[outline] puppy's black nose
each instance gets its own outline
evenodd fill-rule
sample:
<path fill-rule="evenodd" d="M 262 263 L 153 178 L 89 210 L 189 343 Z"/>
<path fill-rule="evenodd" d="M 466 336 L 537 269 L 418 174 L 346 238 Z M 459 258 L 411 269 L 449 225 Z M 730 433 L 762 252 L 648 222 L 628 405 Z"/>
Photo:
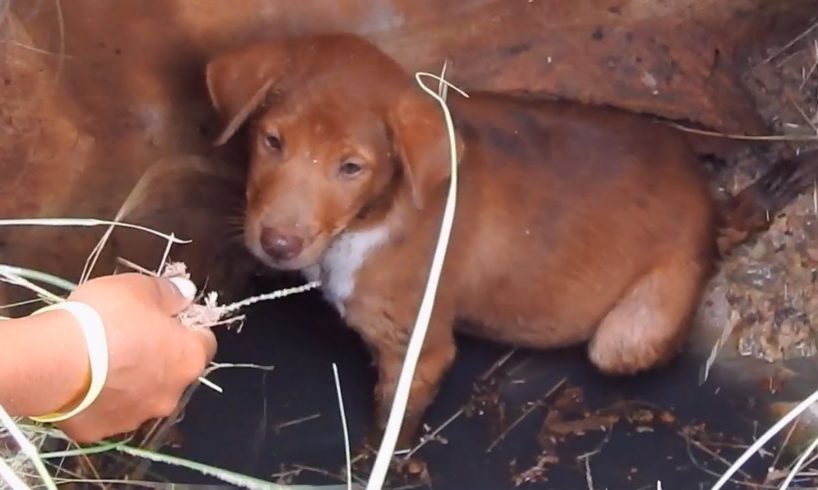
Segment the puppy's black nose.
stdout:
<path fill-rule="evenodd" d="M 273 228 L 262 228 L 260 236 L 260 243 L 264 252 L 274 259 L 279 260 L 289 260 L 298 256 L 301 252 L 303 248 L 303 241 L 299 236 L 283 235 Z"/>

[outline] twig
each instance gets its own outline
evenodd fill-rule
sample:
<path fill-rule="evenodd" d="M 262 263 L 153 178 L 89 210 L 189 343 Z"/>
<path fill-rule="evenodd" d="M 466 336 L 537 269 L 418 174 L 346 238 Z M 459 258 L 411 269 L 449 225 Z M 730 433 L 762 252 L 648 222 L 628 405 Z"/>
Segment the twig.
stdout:
<path fill-rule="evenodd" d="M 492 366 L 480 376 L 480 380 L 485 381 L 491 376 L 501 367 L 516 353 L 517 349 L 511 349 L 499 359 L 492 364 Z"/>
<path fill-rule="evenodd" d="M 707 444 L 712 447 L 722 448 L 745 449 L 749 447 L 749 444 L 744 443 L 744 444 L 735 443 L 720 441 L 716 441 L 708 440 Z M 773 456 L 773 453 L 762 448 L 758 451 L 762 456 L 767 457 Z"/>
<path fill-rule="evenodd" d="M 54 286 L 69 292 L 76 288 L 76 284 L 57 276 L 36 270 L 3 264 L 0 264 L 0 266 L 8 273 L 18 277 L 35 280 Z"/>
<path fill-rule="evenodd" d="M 304 465 L 298 464 L 294 464 L 292 467 L 300 471 L 306 471 L 322 475 L 324 476 L 342 481 L 346 481 L 346 478 L 340 475 L 320 468 Z M 363 481 L 357 478 L 355 479 L 358 483 L 362 483 Z"/>
<path fill-rule="evenodd" d="M 663 123 L 680 130 L 696 134 L 739 140 L 756 141 L 778 141 L 803 142 L 818 141 L 818 135 L 800 136 L 802 135 L 761 135 L 757 136 L 723 133 L 693 128 L 669 121 L 662 121 Z"/>
<path fill-rule="evenodd" d="M 282 429 L 293 426 L 316 419 L 321 417 L 321 413 L 316 413 L 311 415 L 310 415 L 283 422 L 273 427 L 274 431 L 278 432 Z"/>
<path fill-rule="evenodd" d="M 251 489 L 277 489 L 284 490 L 284 487 L 253 477 L 243 475 L 230 471 L 205 465 L 175 457 L 124 445 L 114 447 L 118 451 L 133 456 L 156 462 L 177 466 L 200 472 L 205 475 L 213 476 L 225 482 L 241 487 Z"/>
<path fill-rule="evenodd" d="M 486 450 L 486 453 L 491 452 L 495 446 L 501 442 L 516 426 L 536 409 L 542 407 L 542 403 L 558 390 L 568 379 L 564 377 L 555 385 L 540 399 L 535 402 L 526 410 L 495 439 Z"/>
<path fill-rule="evenodd" d="M 614 427 L 612 424 L 609 429 L 610 430 L 605 431 L 605 434 L 601 441 L 598 443 L 594 449 L 588 452 L 582 454 L 577 457 L 577 459 L 589 458 L 598 454 L 601 453 L 602 449 L 610 440 L 613 433 Z"/>
<path fill-rule="evenodd" d="M 586 475 L 586 482 L 589 490 L 594 490 L 593 478 L 592 477 L 590 465 L 590 456 L 588 456 L 583 458 L 585 463 Z"/>
<path fill-rule="evenodd" d="M 791 103 L 796 109 L 800 114 L 805 121 L 812 129 L 815 134 L 818 135 L 818 128 L 815 124 L 806 113 L 803 109 L 796 101 L 789 97 L 788 98 Z"/>
<path fill-rule="evenodd" d="M 0 219 L 0 226 L 41 226 L 72 227 L 87 227 L 110 226 L 133 229 L 149 233 L 155 236 L 170 240 L 180 244 L 187 243 L 191 241 L 177 238 L 173 238 L 169 235 L 144 226 L 121 222 L 90 218 L 37 218 L 35 219 Z"/>
<path fill-rule="evenodd" d="M 810 69 L 805 75 L 799 88 L 799 90 L 803 90 L 806 85 L 812 76 L 818 66 L 818 40 L 815 40 L 813 44 L 813 55 L 816 61 L 812 65 Z"/>
<path fill-rule="evenodd" d="M 465 407 L 461 407 L 461 408 L 430 433 L 422 437 L 418 444 L 405 454 L 405 459 L 408 459 L 429 442 L 435 439 L 437 435 L 457 419 L 465 413 Z"/>
<path fill-rule="evenodd" d="M 30 490 L 30 488 L 14 471 L 6 462 L 3 458 L 0 458 L 0 479 L 8 485 L 13 490 Z"/>
<path fill-rule="evenodd" d="M 75 484 L 73 485 L 87 484 L 96 485 L 101 488 L 106 490 L 110 488 L 136 488 L 138 487 L 157 490 L 166 490 L 169 488 L 175 488 L 193 490 L 199 488 L 211 488 L 213 487 L 204 485 L 200 487 L 196 485 L 176 485 L 145 480 L 137 480 L 129 478 L 123 479 L 102 478 L 98 479 L 86 478 L 67 478 L 63 477 L 54 479 L 60 485 Z M 106 485 L 120 485 L 113 487 L 106 487 Z"/>
<path fill-rule="evenodd" d="M 43 300 L 39 298 L 34 298 L 36 299 L 24 300 L 20 301 L 3 305 L 0 305 L 0 310 L 9 309 L 25 306 L 32 304 L 38 303 Z"/>
<path fill-rule="evenodd" d="M 780 61 L 776 63 L 776 68 L 781 68 L 785 66 L 789 61 L 799 55 L 799 51 L 795 51 L 791 53 L 790 53 L 783 57 Z"/>
<path fill-rule="evenodd" d="M 587 453 L 581 455 L 576 459 L 584 460 L 585 464 L 586 474 L 586 482 L 589 490 L 594 490 L 594 486 L 590 466 L 590 458 L 600 453 L 603 446 L 607 444 L 610 439 L 613 429 L 612 427 L 611 430 L 607 431 L 605 436 L 595 449 Z"/>
<path fill-rule="evenodd" d="M 336 363 L 332 364 L 340 414 L 343 432 L 345 447 L 346 470 L 347 482 L 347 490 L 352 490 L 352 472 L 351 455 L 350 442 L 346 417 L 338 369 Z"/>
<path fill-rule="evenodd" d="M 371 490 L 380 490 L 385 482 L 387 472 L 394 453 L 409 397 L 410 389 L 429 323 L 452 229 L 456 205 L 457 175 L 457 150 L 455 142 L 455 134 L 453 121 L 445 100 L 437 95 L 420 80 L 422 76 L 436 77 L 440 84 L 451 85 L 442 78 L 428 73 L 416 73 L 416 80 L 422 89 L 440 103 L 444 116 L 449 140 L 451 173 L 449 181 L 449 187 L 441 227 L 426 286 L 417 317 L 407 348 L 404 361 L 398 381 L 389 416 L 380 447 L 376 456 L 366 489 Z M 463 96 L 468 97 L 461 89 L 451 86 Z"/>
<path fill-rule="evenodd" d="M 108 241 L 114 230 L 114 224 L 111 224 L 100 239 L 95 245 L 87 258 L 82 271 L 79 282 L 82 284 L 88 281 L 105 245 Z M 115 218 L 114 223 L 119 222 L 121 218 L 118 214 Z"/>
<path fill-rule="evenodd" d="M 11 41 L 6 41 L 8 44 L 22 49 L 41 54 L 52 56 L 60 56 L 59 53 L 54 53 L 54 52 L 32 46 L 27 45 L 15 40 L 9 40 Z M 65 55 L 67 56 L 63 56 L 64 59 L 73 59 L 73 57 Z"/>
<path fill-rule="evenodd" d="M 178 167 L 178 165 L 171 166 L 162 164 L 161 160 L 151 165 L 142 175 L 132 189 L 116 213 L 112 223 L 106 231 L 94 248 L 86 261 L 86 264 L 81 277 L 83 282 L 88 279 L 101 254 L 102 250 L 112 234 L 116 225 L 124 220 L 140 203 L 145 201 L 148 194 L 153 188 L 151 184 L 171 168 Z M 210 174 L 204 168 L 199 159 L 192 162 L 187 162 L 181 166 L 191 168 L 195 170 Z M 171 237 L 165 236 L 166 240 L 174 241 Z"/>
<path fill-rule="evenodd" d="M 699 384 L 702 385 L 707 381 L 712 366 L 715 362 L 722 347 L 727 341 L 737 325 L 738 325 L 741 319 L 737 312 L 733 311 L 727 325 L 723 328 L 720 336 L 712 347 L 704 366 L 700 377 Z"/>
<path fill-rule="evenodd" d="M 165 248 L 163 254 L 158 267 L 156 271 L 157 274 L 161 274 L 165 267 L 167 263 L 173 243 L 173 240 L 167 240 Z M 175 234 L 171 233 L 170 237 L 175 238 Z"/>
<path fill-rule="evenodd" d="M 768 57 L 763 60 L 761 64 L 765 64 L 767 63 L 788 49 L 805 37 L 818 25 L 818 23 L 813 23 L 813 24 L 781 48 Z"/>
<path fill-rule="evenodd" d="M 794 432 L 798 425 L 797 421 L 796 423 L 792 424 L 788 431 L 786 436 L 777 451 L 774 459 L 770 465 L 770 467 L 774 469 L 777 466 L 781 456 L 782 456 Z"/>
<path fill-rule="evenodd" d="M 215 370 L 227 368 L 249 368 L 270 371 L 274 370 L 274 366 L 267 366 L 245 363 L 219 363 L 211 362 L 210 365 L 198 379 L 198 381 L 204 384 L 222 394 L 224 390 L 206 377 Z"/>
<path fill-rule="evenodd" d="M 260 365 L 249 363 L 219 363 L 211 362 L 210 366 L 207 368 L 203 374 L 204 377 L 215 371 L 220 369 L 235 368 L 249 368 L 262 370 L 267 371 L 272 371 L 276 368 L 271 365 Z"/>
<path fill-rule="evenodd" d="M 64 299 L 37 285 L 20 276 L 13 273 L 13 268 L 10 269 L 8 266 L 0 265 L 0 280 L 2 280 L 18 286 L 26 288 L 34 292 L 39 296 L 44 299 L 57 303 L 64 301 Z"/>
<path fill-rule="evenodd" d="M 723 463 L 725 466 L 730 467 L 731 464 L 729 460 L 726 459 L 700 442 L 695 440 L 683 432 L 678 430 L 677 434 L 685 440 L 687 444 L 692 445 L 704 452 L 713 458 Z M 748 480 L 752 477 L 744 471 L 739 468 L 738 472 Z"/>
<path fill-rule="evenodd" d="M 239 322 L 240 324 L 237 330 L 239 332 L 241 331 L 243 323 L 246 319 L 246 315 L 237 316 L 201 325 L 201 328 L 213 328 L 218 326 L 227 325 Z"/>
<path fill-rule="evenodd" d="M 5 409 L 0 404 L 0 426 L 5 427 L 6 431 L 16 443 L 20 449 L 21 453 L 31 461 L 44 484 L 50 490 L 57 490 L 57 487 L 47 470 L 41 458 L 37 449 L 26 437 Z"/>
<path fill-rule="evenodd" d="M 468 402 L 462 406 L 452 415 L 436 428 L 428 434 L 422 437 L 416 446 L 406 453 L 404 458 L 408 459 L 429 442 L 435 439 L 439 433 L 464 414 Z M 499 359 L 492 364 L 479 378 L 482 382 L 486 380 L 497 370 L 505 364 L 513 355 L 517 349 L 511 349 Z"/>
<path fill-rule="evenodd" d="M 801 402 L 768 430 L 736 460 L 733 464 L 712 488 L 712 490 L 720 490 L 733 474 L 762 447 L 784 427 L 791 422 L 814 403 L 818 400 L 818 390 Z"/>
<path fill-rule="evenodd" d="M 206 378 L 202 377 L 199 377 L 198 380 L 200 383 L 217 392 L 221 394 L 223 393 L 223 389 L 220 386 Z"/>
<path fill-rule="evenodd" d="M 250 306 L 259 302 L 282 298 L 283 297 L 308 291 L 320 287 L 321 283 L 318 281 L 313 281 L 304 285 L 296 287 L 278 290 L 271 293 L 261 295 L 253 297 L 222 307 L 225 314 L 226 313 L 230 313 L 246 307 Z"/>
<path fill-rule="evenodd" d="M 779 489 L 781 490 L 786 490 L 792 482 L 800 470 L 803 466 L 806 460 L 818 447 L 818 438 L 817 436 L 799 458 L 796 463 L 793 469 L 789 473 Z"/>
<path fill-rule="evenodd" d="M 700 470 L 709 475 L 717 478 L 721 476 L 719 473 L 708 468 L 697 460 L 692 451 L 692 444 L 686 444 L 685 448 L 691 463 Z M 733 484 L 745 486 L 753 490 L 757 490 L 760 488 L 773 488 L 773 487 L 761 485 L 761 486 L 756 485 L 751 482 L 733 479 L 728 480 Z"/>
<path fill-rule="evenodd" d="M 811 457 L 805 464 L 805 466 L 812 466 L 813 463 L 817 460 L 818 460 L 818 454 L 816 454 Z M 813 470 L 808 472 L 804 472 L 804 474 L 809 474 L 818 476 L 818 470 Z"/>

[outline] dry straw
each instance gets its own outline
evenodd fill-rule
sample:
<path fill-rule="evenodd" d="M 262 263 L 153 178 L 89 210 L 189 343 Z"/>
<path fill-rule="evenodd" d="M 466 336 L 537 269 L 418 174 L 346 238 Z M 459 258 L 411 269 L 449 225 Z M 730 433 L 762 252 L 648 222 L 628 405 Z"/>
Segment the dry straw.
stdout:
<path fill-rule="evenodd" d="M 19 455 L 8 460 L 5 454 L 0 454 L 0 480 L 15 490 L 31 489 L 26 479 L 31 479 L 26 462 L 36 470 L 41 485 L 50 490 L 56 490 L 57 484 L 43 461 L 57 459 L 61 462 L 68 457 L 86 457 L 92 454 L 115 451 L 151 461 L 183 467 L 214 477 L 238 487 L 253 489 L 292 490 L 309 490 L 313 489 L 338 490 L 352 487 L 348 485 L 314 486 L 285 486 L 243 475 L 223 469 L 161 454 L 157 452 L 129 446 L 126 441 L 122 443 L 106 443 L 45 454 L 41 454 L 35 444 L 26 436 L 26 432 L 35 433 L 47 432 L 50 437 L 63 440 L 74 446 L 72 442 L 59 431 L 15 420 L 0 405 L 0 439 L 11 439 L 19 449 Z M 128 210 L 121 209 L 114 221 L 94 219 L 26 219 L 0 220 L 0 226 L 54 226 L 83 227 L 108 226 L 106 232 L 89 257 L 80 283 L 89 279 L 96 260 L 115 227 L 136 229 L 164 238 L 167 244 L 159 270 L 178 265 L 166 263 L 170 248 L 174 244 L 190 242 L 176 238 L 173 234 L 164 234 L 146 227 L 120 222 Z M 33 281 L 39 282 L 68 291 L 76 287 L 73 283 L 47 273 L 6 265 L 0 265 L 0 280 L 27 289 L 37 295 L 39 300 L 51 303 L 63 301 L 62 297 Z M 215 305 L 215 295 L 206 296 L 213 300 L 217 319 L 258 302 L 275 299 L 302 292 L 317 287 L 319 283 L 310 283 L 304 286 L 277 291 L 224 306 Z M 205 376 L 222 367 L 248 367 L 266 369 L 262 366 L 213 364 L 205 371 Z M 78 482 L 93 483 L 97 480 L 60 478 L 61 482 Z M 205 384 L 220 389 L 202 377 L 201 381 Z M 203 307 L 194 303 L 193 308 Z"/>
<path fill-rule="evenodd" d="M 785 415 L 752 444 L 731 466 L 714 485 L 710 490 L 720 490 L 731 478 L 751 457 L 759 452 L 765 444 L 789 424 L 793 422 L 798 416 L 818 401 L 818 390 L 811 395 L 796 406 Z M 782 490 L 786 488 L 788 483 L 795 476 L 793 475 L 784 482 Z M 813 442 L 812 449 L 814 449 L 815 442 Z"/>
<path fill-rule="evenodd" d="M 447 87 L 451 87 L 463 96 L 468 97 L 466 93 L 445 80 L 446 65 L 445 63 L 440 76 L 422 72 L 416 73 L 416 79 L 421 88 L 440 103 L 445 118 L 450 150 L 451 175 L 447 199 L 438 240 L 430 270 L 429 276 L 398 381 L 392 406 L 382 440 L 366 488 L 368 490 L 379 490 L 383 487 L 392 457 L 395 452 L 398 437 L 403 421 L 408 401 L 413 377 L 418 362 L 433 308 L 436 294 L 452 228 L 456 203 L 457 181 L 457 153 L 453 121 L 446 102 Z M 422 82 L 422 77 L 434 78 L 439 82 L 437 94 Z"/>

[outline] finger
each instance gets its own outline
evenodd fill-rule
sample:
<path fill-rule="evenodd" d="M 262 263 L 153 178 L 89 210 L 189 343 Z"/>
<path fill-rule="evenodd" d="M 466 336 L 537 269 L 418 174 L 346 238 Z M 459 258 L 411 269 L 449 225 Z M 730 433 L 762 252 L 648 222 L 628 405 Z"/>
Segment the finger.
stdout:
<path fill-rule="evenodd" d="M 72 293 L 71 298 L 80 301 L 85 301 L 92 304 L 97 303 L 104 297 L 121 295 L 123 290 L 127 290 L 127 296 L 138 298 L 143 301 L 156 302 L 161 310 L 166 314 L 174 316 L 182 311 L 195 299 L 196 287 L 190 280 L 182 278 L 158 278 L 136 273 L 123 273 L 94 279 L 79 287 Z"/>
<path fill-rule="evenodd" d="M 188 329 L 185 351 L 183 362 L 180 366 L 181 371 L 177 373 L 183 377 L 176 379 L 186 386 L 203 376 L 209 363 L 213 358 L 217 349 L 215 335 L 208 329 Z"/>
<path fill-rule="evenodd" d="M 158 302 L 162 310 L 169 315 L 175 315 L 181 312 L 194 300 L 197 289 L 194 283 L 186 278 L 176 277 L 168 279 L 162 278 L 154 278 L 158 292 Z"/>
<path fill-rule="evenodd" d="M 217 341 L 213 332 L 208 328 L 198 328 L 189 330 L 198 344 L 202 347 L 202 369 L 214 358 L 217 348 Z"/>

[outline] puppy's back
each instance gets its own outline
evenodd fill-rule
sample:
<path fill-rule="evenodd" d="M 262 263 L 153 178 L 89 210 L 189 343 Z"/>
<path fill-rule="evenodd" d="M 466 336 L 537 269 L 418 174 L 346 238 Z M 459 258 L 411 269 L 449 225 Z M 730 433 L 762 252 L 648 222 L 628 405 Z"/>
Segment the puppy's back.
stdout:
<path fill-rule="evenodd" d="M 567 344 L 589 339 L 594 327 L 641 274 L 670 257 L 685 256 L 707 268 L 713 249 L 712 205 L 690 149 L 675 130 L 625 112 L 550 101 L 535 101 L 507 96 L 476 94 L 453 105 L 467 147 L 464 161 L 457 247 L 462 298 L 468 316 L 479 322 L 484 335 L 525 344 Z"/>

